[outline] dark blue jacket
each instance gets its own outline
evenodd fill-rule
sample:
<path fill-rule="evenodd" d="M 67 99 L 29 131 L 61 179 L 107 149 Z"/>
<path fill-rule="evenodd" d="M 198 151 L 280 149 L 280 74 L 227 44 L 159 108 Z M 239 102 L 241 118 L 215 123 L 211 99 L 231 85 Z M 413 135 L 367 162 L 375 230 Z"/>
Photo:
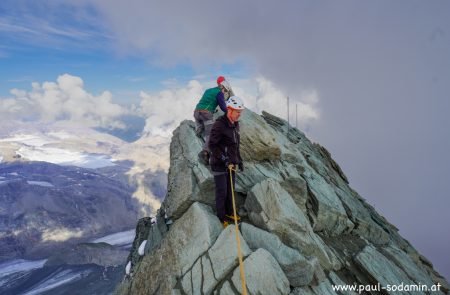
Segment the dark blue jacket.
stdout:
<path fill-rule="evenodd" d="M 226 161 L 230 164 L 239 164 L 243 162 L 240 153 L 240 145 L 239 122 L 231 123 L 225 114 L 217 119 L 213 125 L 210 134 L 208 146 L 211 152 L 211 156 L 210 163 L 212 171 L 218 172 L 222 172 L 226 171 Z"/>

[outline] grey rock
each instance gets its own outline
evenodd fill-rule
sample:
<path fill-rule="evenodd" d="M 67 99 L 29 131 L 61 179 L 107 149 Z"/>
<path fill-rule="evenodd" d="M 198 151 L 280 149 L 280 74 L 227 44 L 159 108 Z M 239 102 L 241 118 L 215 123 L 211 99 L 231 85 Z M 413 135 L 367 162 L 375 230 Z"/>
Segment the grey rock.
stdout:
<path fill-rule="evenodd" d="M 188 273 L 186 273 L 182 279 L 182 287 L 184 292 L 189 295 L 193 294 L 192 274 L 192 273 L 190 270 Z"/>
<path fill-rule="evenodd" d="M 152 224 L 152 225 L 149 230 L 146 246 L 145 244 L 145 254 L 149 254 L 154 249 L 158 246 L 160 245 L 162 239 L 162 235 L 157 224 Z"/>
<path fill-rule="evenodd" d="M 350 285 L 346 283 L 334 272 L 330 272 L 329 274 L 330 282 L 331 282 L 333 286 L 341 286 Z M 359 293 L 357 293 L 352 291 L 348 291 L 345 293 L 348 293 L 350 295 L 355 295 Z"/>
<path fill-rule="evenodd" d="M 249 294 L 266 294 L 270 295 L 275 294 L 289 294 L 290 290 L 289 286 L 289 282 L 282 270 L 273 256 L 267 251 L 263 249 L 259 249 L 253 253 L 243 262 L 246 285 Z M 237 267 L 233 273 L 232 280 L 234 286 L 242 295 L 242 285 L 239 267 Z"/>
<path fill-rule="evenodd" d="M 287 178 L 280 182 L 281 186 L 289 193 L 296 204 L 303 212 L 307 212 L 306 206 L 307 200 L 308 202 L 308 190 L 306 181 L 301 177 L 294 177 L 292 176 Z"/>
<path fill-rule="evenodd" d="M 247 111 L 243 113 L 240 126 L 241 142 L 241 156 L 248 161 L 262 161 L 279 160 L 281 155 L 281 151 L 278 145 L 275 141 L 275 134 L 262 117 L 251 111 Z"/>
<path fill-rule="evenodd" d="M 198 294 L 201 292 L 204 294 L 211 294 L 219 282 L 223 280 L 227 274 L 235 268 L 238 264 L 238 260 L 236 234 L 234 226 L 227 226 L 221 233 L 214 244 L 205 255 L 201 256 L 194 265 L 191 271 L 185 274 L 182 280 L 183 289 L 186 294 Z M 250 255 L 251 251 L 243 237 L 239 233 L 241 248 L 241 252 L 244 257 Z"/>
<path fill-rule="evenodd" d="M 214 205 L 214 180 L 208 168 L 198 162 L 198 154 L 201 149 L 201 141 L 195 134 L 193 122 L 184 121 L 174 132 L 170 148 L 170 163 L 168 187 L 167 195 L 162 205 L 170 218 L 177 219 L 187 210 L 192 203 L 197 201 L 211 205 Z"/>
<path fill-rule="evenodd" d="M 336 235 L 353 229 L 354 225 L 347 216 L 344 206 L 335 192 L 333 187 L 320 175 L 312 169 L 308 168 L 303 175 L 303 176 L 307 182 L 310 193 L 314 201 L 315 206 L 314 210 L 316 214 L 316 219 L 313 226 L 315 231 L 327 231 L 328 233 Z"/>
<path fill-rule="evenodd" d="M 416 264 L 410 256 L 406 253 L 398 248 L 394 246 L 390 245 L 390 246 L 383 248 L 384 251 L 390 259 L 406 273 L 415 283 L 419 284 L 424 284 L 430 287 L 434 283 L 430 277 L 422 267 Z"/>
<path fill-rule="evenodd" d="M 207 257 L 209 255 L 205 255 L 200 259 L 202 259 L 203 273 L 203 285 L 202 289 L 203 293 L 207 295 L 212 293 L 211 292 L 215 289 L 214 288 L 218 283 L 218 282 L 215 276 L 215 272 L 212 266 L 211 260 Z"/>
<path fill-rule="evenodd" d="M 158 211 L 157 209 L 156 219 L 156 223 L 157 229 L 154 230 L 158 230 L 162 238 L 163 237 L 164 237 L 168 231 L 168 227 L 166 223 L 165 212 L 163 205 Z"/>
<path fill-rule="evenodd" d="M 149 217 L 140 218 L 137 224 L 135 232 L 136 232 L 135 236 L 128 258 L 125 260 L 130 261 L 131 261 L 132 271 L 134 267 L 142 258 L 140 254 L 139 256 L 138 249 L 139 247 L 143 241 L 147 240 L 148 234 L 151 227 L 151 218 Z"/>
<path fill-rule="evenodd" d="M 132 294 L 139 294 L 140 290 L 145 290 L 153 294 L 158 290 L 161 294 L 168 294 L 173 289 L 177 283 L 178 278 L 182 278 L 186 273 L 192 269 L 197 259 L 211 247 L 219 235 L 222 230 L 222 225 L 212 211 L 210 207 L 196 202 L 186 211 L 180 219 L 176 220 L 163 240 L 158 248 L 154 249 L 151 255 L 144 256 L 133 278 L 133 283 L 129 291 Z"/>
<path fill-rule="evenodd" d="M 289 280 L 291 286 L 297 287 L 309 284 L 313 278 L 315 269 L 315 265 L 307 259 L 296 250 L 289 247 L 283 244 L 278 237 L 270 233 L 255 227 L 247 223 L 242 223 L 241 230 L 244 238 L 248 243 L 251 249 L 255 250 L 259 248 L 262 248 L 268 251 L 277 261 Z"/>
<path fill-rule="evenodd" d="M 284 243 L 306 255 L 313 255 L 318 257 L 322 265 L 327 269 L 333 268 L 333 260 L 331 252 L 327 251 L 326 247 L 319 237 L 314 233 L 307 218 L 304 214 L 296 205 L 290 196 L 281 186 L 276 180 L 268 179 L 254 186 L 247 198 L 245 205 L 249 213 L 250 220 L 257 226 L 267 230 L 277 235 Z"/>
<path fill-rule="evenodd" d="M 192 275 L 192 294 L 197 295 L 202 294 L 202 283 L 203 279 L 202 270 L 201 259 L 198 259 L 196 263 L 194 265 L 191 271 Z"/>
<path fill-rule="evenodd" d="M 222 295 L 236 295 L 239 293 L 234 292 L 232 288 L 230 283 L 227 281 L 223 284 L 219 294 Z"/>
<path fill-rule="evenodd" d="M 410 280 L 406 273 L 392 262 L 390 261 L 372 246 L 370 245 L 364 248 L 355 258 L 356 263 L 365 271 L 378 282 L 385 287 L 388 285 L 415 284 L 412 280 Z M 395 292 L 390 293 L 394 294 Z"/>
<path fill-rule="evenodd" d="M 212 274 L 205 273 L 205 279 L 204 292 L 208 293 L 212 291 L 214 279 L 210 276 L 214 274 L 214 278 L 217 282 L 223 280 L 226 275 L 239 264 L 238 257 L 236 236 L 235 227 L 230 225 L 224 229 L 214 244 L 208 252 L 209 257 L 211 261 L 213 272 Z M 239 234 L 242 256 L 245 257 L 251 254 L 251 251 L 245 240 L 239 232 Z"/>

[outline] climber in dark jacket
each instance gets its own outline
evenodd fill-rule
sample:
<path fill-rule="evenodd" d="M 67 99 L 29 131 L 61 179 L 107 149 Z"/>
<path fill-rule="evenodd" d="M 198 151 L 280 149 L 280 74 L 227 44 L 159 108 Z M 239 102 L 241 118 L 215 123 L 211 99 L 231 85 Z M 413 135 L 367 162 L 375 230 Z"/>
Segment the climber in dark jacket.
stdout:
<path fill-rule="evenodd" d="M 207 165 L 209 161 L 209 154 L 207 142 L 208 142 L 210 132 L 213 122 L 213 115 L 218 105 L 225 114 L 227 110 L 225 101 L 229 98 L 232 93 L 231 87 L 227 80 L 222 76 L 217 77 L 217 87 L 207 89 L 198 103 L 194 111 L 194 117 L 196 124 L 196 135 L 199 137 L 204 139 L 203 149 L 199 154 L 199 159 L 203 164 Z"/>
<path fill-rule="evenodd" d="M 233 96 L 227 100 L 227 113 L 217 119 L 212 127 L 209 140 L 209 148 L 211 153 L 210 164 L 215 183 L 215 190 L 217 217 L 222 222 L 225 228 L 230 221 L 234 221 L 234 217 L 232 203 L 232 197 L 230 177 L 230 168 L 231 168 L 233 187 L 235 187 L 235 171 L 238 166 L 242 172 L 244 168 L 240 152 L 239 118 L 244 109 L 243 101 L 239 97 Z M 241 218 L 237 217 L 238 221 Z"/>

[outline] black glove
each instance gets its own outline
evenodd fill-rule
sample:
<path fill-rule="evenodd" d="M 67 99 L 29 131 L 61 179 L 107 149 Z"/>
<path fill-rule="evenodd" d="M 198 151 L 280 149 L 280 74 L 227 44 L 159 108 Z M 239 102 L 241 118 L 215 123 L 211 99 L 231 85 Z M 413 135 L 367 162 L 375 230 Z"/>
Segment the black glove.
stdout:
<path fill-rule="evenodd" d="M 239 169 L 242 173 L 244 171 L 244 167 L 243 162 L 242 162 L 238 164 Z"/>
<path fill-rule="evenodd" d="M 223 161 L 225 165 L 225 167 L 229 167 L 227 166 L 231 163 L 227 162 L 229 161 L 229 157 L 222 154 L 220 160 L 221 158 L 222 163 Z"/>

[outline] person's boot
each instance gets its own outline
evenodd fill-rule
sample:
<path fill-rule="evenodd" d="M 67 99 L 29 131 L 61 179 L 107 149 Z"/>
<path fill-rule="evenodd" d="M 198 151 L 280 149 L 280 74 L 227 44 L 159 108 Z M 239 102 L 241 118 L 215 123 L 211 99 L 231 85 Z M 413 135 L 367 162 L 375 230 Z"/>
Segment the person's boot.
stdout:
<path fill-rule="evenodd" d="M 226 215 L 226 219 L 227 218 L 234 222 L 235 220 L 234 215 Z M 236 214 L 236 219 L 239 223 L 241 219 L 239 215 Z"/>
<path fill-rule="evenodd" d="M 229 222 L 227 221 L 223 221 L 222 223 L 224 228 L 226 228 L 229 224 Z"/>

